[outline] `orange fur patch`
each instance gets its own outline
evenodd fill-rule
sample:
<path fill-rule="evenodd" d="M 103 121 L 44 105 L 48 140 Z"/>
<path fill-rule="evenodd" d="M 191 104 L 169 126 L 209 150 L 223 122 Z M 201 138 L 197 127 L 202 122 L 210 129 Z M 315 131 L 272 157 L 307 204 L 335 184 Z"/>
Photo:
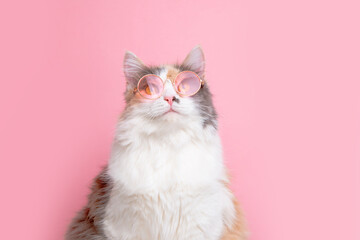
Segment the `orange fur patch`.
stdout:
<path fill-rule="evenodd" d="M 235 197 L 233 197 L 233 201 L 235 213 L 234 223 L 233 221 L 232 226 L 226 228 L 221 239 L 222 240 L 247 240 L 248 238 L 248 232 L 246 226 L 244 217 L 238 202 Z M 229 182 L 223 182 L 223 183 L 229 190 L 231 193 L 231 190 L 229 186 Z M 229 173 L 227 173 L 229 179 L 231 179 L 231 177 Z"/>
<path fill-rule="evenodd" d="M 166 75 L 167 79 L 169 79 L 173 82 L 175 78 L 179 73 L 179 70 L 171 66 L 167 66 L 167 71 L 168 69 L 167 76 Z"/>
<path fill-rule="evenodd" d="M 221 239 L 222 240 L 244 240 L 248 239 L 248 234 L 246 230 L 244 219 L 243 215 L 240 209 L 238 202 L 237 202 L 235 198 L 233 201 L 235 210 L 236 212 L 235 219 L 230 229 L 229 226 L 225 231 Z"/>

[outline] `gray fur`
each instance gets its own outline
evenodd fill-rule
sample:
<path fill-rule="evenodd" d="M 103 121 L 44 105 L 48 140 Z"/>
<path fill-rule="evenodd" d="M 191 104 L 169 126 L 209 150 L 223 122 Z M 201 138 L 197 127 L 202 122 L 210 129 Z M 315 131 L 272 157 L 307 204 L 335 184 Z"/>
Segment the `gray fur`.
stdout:
<path fill-rule="evenodd" d="M 191 96 L 195 99 L 200 110 L 201 115 L 203 119 L 203 127 L 212 126 L 216 129 L 217 129 L 217 114 L 212 101 L 212 95 L 209 90 L 209 88 L 206 83 L 199 91 L 198 93 L 193 96 Z"/>
<path fill-rule="evenodd" d="M 176 67 L 181 71 L 193 71 L 199 75 L 205 82 L 205 83 L 198 93 L 191 97 L 194 98 L 200 110 L 201 115 L 203 119 L 203 124 L 204 128 L 209 125 L 215 127 L 213 128 L 217 129 L 217 113 L 214 107 L 212 100 L 212 95 L 208 86 L 207 82 L 204 78 L 203 74 L 190 66 L 182 65 L 174 65 L 174 67 Z"/>
<path fill-rule="evenodd" d="M 106 240 L 103 230 L 102 222 L 105 212 L 105 208 L 108 202 L 112 186 L 112 182 L 107 174 L 107 167 L 95 178 L 91 189 L 92 191 L 88 198 L 88 203 L 77 215 L 73 220 L 70 225 L 66 234 L 66 240 Z"/>

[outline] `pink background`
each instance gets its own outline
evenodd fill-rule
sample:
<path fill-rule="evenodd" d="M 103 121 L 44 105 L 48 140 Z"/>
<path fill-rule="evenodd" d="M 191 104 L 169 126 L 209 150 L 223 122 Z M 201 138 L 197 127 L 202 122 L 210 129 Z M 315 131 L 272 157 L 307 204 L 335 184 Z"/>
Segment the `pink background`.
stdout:
<path fill-rule="evenodd" d="M 183 0 L 163 1 L 68 0 L 64 1 L 35 0 L 31 1 L 2 1 L 0 8 L 1 41 L 0 48 L 0 117 L 1 200 L 0 239 L 61 240 L 70 220 L 85 202 L 91 180 L 107 161 L 117 118 L 124 107 L 123 94 L 125 84 L 121 66 L 125 50 L 132 50 L 147 63 L 168 63 L 183 59 L 193 46 L 200 43 L 203 47 L 207 61 L 207 76 L 220 117 L 220 132 L 223 140 L 226 162 L 233 176 L 233 188 L 246 214 L 253 240 L 359 240 L 359 215 L 360 95 L 359 1 L 262 0 L 236 1 Z"/>

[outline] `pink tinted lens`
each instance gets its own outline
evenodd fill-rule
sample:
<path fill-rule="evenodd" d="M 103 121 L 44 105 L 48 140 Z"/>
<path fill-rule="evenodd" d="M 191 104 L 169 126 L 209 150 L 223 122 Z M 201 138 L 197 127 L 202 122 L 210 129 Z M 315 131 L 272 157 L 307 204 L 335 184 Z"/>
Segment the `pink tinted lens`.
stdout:
<path fill-rule="evenodd" d="M 193 95 L 198 92 L 201 86 L 201 84 L 199 76 L 193 72 L 189 71 L 187 71 L 179 73 L 175 80 L 175 87 L 177 92 L 181 95 L 185 96 L 189 96 Z"/>
<path fill-rule="evenodd" d="M 146 98 L 151 99 L 155 99 L 161 96 L 163 89 L 163 83 L 162 79 L 158 76 L 150 74 L 142 77 L 139 81 L 138 86 L 138 90 L 141 95 Z"/>

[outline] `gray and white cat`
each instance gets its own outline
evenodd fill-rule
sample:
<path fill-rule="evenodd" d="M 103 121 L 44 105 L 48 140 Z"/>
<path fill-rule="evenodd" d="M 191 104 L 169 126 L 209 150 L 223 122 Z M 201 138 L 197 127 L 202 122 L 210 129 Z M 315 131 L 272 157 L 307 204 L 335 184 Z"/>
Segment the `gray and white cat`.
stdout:
<path fill-rule="evenodd" d="M 96 177 L 87 204 L 73 220 L 66 235 L 66 240 L 187 240 L 191 239 L 206 240 L 246 240 L 247 236 L 242 216 L 235 199 L 228 187 L 229 180 L 223 162 L 221 142 L 217 130 L 217 117 L 207 83 L 204 78 L 205 61 L 202 49 L 198 46 L 191 51 L 183 62 L 177 65 L 147 66 L 132 53 L 126 52 L 124 60 L 124 71 L 127 83 L 125 95 L 126 107 L 119 120 L 108 166 Z M 178 74 L 185 71 L 195 72 L 204 83 L 197 93 L 188 97 L 181 96 L 174 88 L 174 80 Z M 143 98 L 136 90 L 139 79 L 148 74 L 152 74 L 160 77 L 164 87 L 160 97 L 152 100 Z"/>

